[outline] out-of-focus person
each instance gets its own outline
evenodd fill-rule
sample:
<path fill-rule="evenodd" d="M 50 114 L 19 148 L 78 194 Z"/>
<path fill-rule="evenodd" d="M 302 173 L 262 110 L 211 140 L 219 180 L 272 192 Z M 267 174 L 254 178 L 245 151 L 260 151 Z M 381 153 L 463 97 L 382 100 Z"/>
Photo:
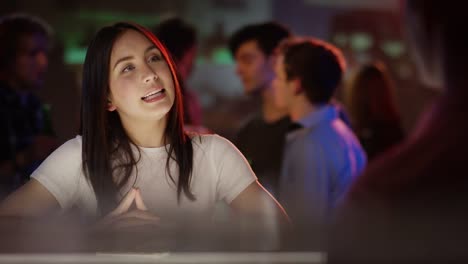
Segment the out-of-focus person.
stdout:
<path fill-rule="evenodd" d="M 352 187 L 337 221 L 330 244 L 329 263 L 336 263 L 465 263 L 468 259 L 466 248 L 468 240 L 468 178 L 466 174 L 468 159 L 466 152 L 468 145 L 467 99 L 468 95 L 466 72 L 466 62 L 468 58 L 468 40 L 462 37 L 466 32 L 466 14 L 463 2 L 428 0 L 406 0 L 404 8 L 405 24 L 412 53 L 419 69 L 421 80 L 430 86 L 442 87 L 443 92 L 431 109 L 423 115 L 417 127 L 405 141 L 370 164 Z"/>
<path fill-rule="evenodd" d="M 276 195 L 278 190 L 280 170 L 285 138 L 290 121 L 286 109 L 278 108 L 274 102 L 272 86 L 272 82 L 275 76 L 274 69 L 274 62 L 275 58 L 274 51 L 278 44 L 291 35 L 289 29 L 275 22 L 262 23 L 246 25 L 235 32 L 229 40 L 229 47 L 236 63 L 236 72 L 243 84 L 245 94 L 253 99 L 258 106 L 258 110 L 247 117 L 244 123 L 237 133 L 234 143 L 245 156 L 251 165 L 259 180 L 272 194 Z"/>
<path fill-rule="evenodd" d="M 36 94 L 37 90 L 42 87 L 48 64 L 48 53 L 52 30 L 42 19 L 25 14 L 11 14 L 0 18 L 0 148 L 0 199 L 30 179 L 29 175 L 56 146 L 49 109 L 46 105 L 44 105 Z"/>
<path fill-rule="evenodd" d="M 359 69 L 353 78 L 345 94 L 353 129 L 358 137 L 370 161 L 404 139 L 404 134 L 401 123 L 401 119 L 395 103 L 395 87 L 384 64 L 380 62 L 365 64 Z"/>

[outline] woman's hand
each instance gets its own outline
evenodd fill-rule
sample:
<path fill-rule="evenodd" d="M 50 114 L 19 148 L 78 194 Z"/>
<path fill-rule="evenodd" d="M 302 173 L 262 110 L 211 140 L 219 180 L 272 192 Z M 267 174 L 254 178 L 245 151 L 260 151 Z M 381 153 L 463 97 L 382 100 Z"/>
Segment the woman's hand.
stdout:
<path fill-rule="evenodd" d="M 156 216 L 149 212 L 147 208 L 142 199 L 139 189 L 132 188 L 125 196 L 120 203 L 116 208 L 97 223 L 94 228 L 96 230 L 117 230 L 131 228 L 154 226 L 159 226 L 159 217 Z M 131 210 L 133 203 L 136 208 Z"/>

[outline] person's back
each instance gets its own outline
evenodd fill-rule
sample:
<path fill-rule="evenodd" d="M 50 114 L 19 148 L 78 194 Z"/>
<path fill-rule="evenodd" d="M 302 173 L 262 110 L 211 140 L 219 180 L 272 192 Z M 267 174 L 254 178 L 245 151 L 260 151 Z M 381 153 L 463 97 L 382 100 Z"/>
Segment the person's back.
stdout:
<path fill-rule="evenodd" d="M 258 103 L 258 112 L 249 116 L 237 133 L 234 143 L 248 160 L 261 183 L 271 192 L 275 195 L 277 193 L 281 159 L 284 145 L 284 139 L 290 122 L 285 110 L 277 107 L 273 101 L 271 83 L 274 77 L 273 65 L 274 59 L 274 50 L 280 41 L 290 36 L 290 31 L 280 24 L 271 22 L 245 26 L 234 33 L 230 39 L 229 46 L 232 54 L 236 61 L 236 71 L 243 84 L 245 94 L 254 97 L 255 103 Z"/>
<path fill-rule="evenodd" d="M 465 138 L 468 132 L 468 124 L 461 122 L 467 115 L 464 104 L 454 104 L 442 101 L 432 110 L 430 120 L 418 127 L 419 133 L 411 135 L 407 143 L 398 146 L 374 161 L 358 179 L 346 199 L 346 203 L 339 215 L 338 226 L 332 240 L 332 263 L 358 261 L 381 261 L 393 258 L 400 261 L 407 261 L 408 259 L 442 261 L 468 259 L 465 248 L 468 232 L 466 225 L 468 208 L 468 179 L 466 175 L 466 166 L 468 158 L 465 152 L 468 144 Z M 342 238 L 343 233 L 347 233 L 347 239 Z"/>
<path fill-rule="evenodd" d="M 338 220 L 331 246 L 331 262 L 379 261 L 406 262 L 410 260 L 414 262 L 462 262 L 468 260 L 468 254 L 465 249 L 468 238 L 468 230 L 466 224 L 468 220 L 468 179 L 466 175 L 468 156 L 464 153 L 468 145 L 466 137 L 468 130 L 466 101 L 468 97 L 464 67 L 467 58 L 466 43 L 458 40 L 460 26 L 464 19 L 460 5 L 443 3 L 439 1 L 407 1 L 408 29 L 413 32 L 417 29 L 418 35 L 412 35 L 420 65 L 423 80 L 432 85 L 443 85 L 446 90 L 433 107 L 421 120 L 417 128 L 405 142 L 372 163 L 352 188 Z M 435 40 L 444 46 L 427 45 L 428 39 Z M 348 234 L 344 240 L 343 233 Z"/>
<path fill-rule="evenodd" d="M 311 219 L 327 219 L 342 199 L 358 173 L 364 168 L 366 161 L 365 155 L 359 143 L 354 134 L 344 122 L 338 118 L 338 112 L 331 106 L 325 106 L 316 114 L 323 115 L 321 119 L 302 129 L 291 132 L 287 135 L 286 147 L 284 153 L 280 193 L 279 199 L 290 215 L 299 225 L 311 226 Z"/>
<path fill-rule="evenodd" d="M 278 57 L 276 63 L 276 78 L 274 82 L 275 100 L 278 105 L 286 107 L 293 124 L 287 136 L 282 168 L 279 199 L 301 232 L 300 236 L 310 241 L 316 241 L 320 239 L 319 233 L 324 230 L 336 206 L 342 199 L 357 174 L 361 172 L 366 162 L 366 157 L 356 137 L 350 129 L 339 117 L 338 109 L 331 101 L 333 95 L 341 80 L 345 67 L 344 59 L 340 51 L 328 43 L 314 39 L 292 39 L 283 43 L 278 50 Z"/>
<path fill-rule="evenodd" d="M 363 65 L 358 71 L 347 89 L 346 98 L 348 108 L 351 115 L 352 126 L 365 150 L 370 161 L 390 148 L 404 139 L 404 133 L 401 124 L 401 120 L 395 102 L 395 89 L 389 75 L 388 71 L 382 62 L 376 62 Z"/>

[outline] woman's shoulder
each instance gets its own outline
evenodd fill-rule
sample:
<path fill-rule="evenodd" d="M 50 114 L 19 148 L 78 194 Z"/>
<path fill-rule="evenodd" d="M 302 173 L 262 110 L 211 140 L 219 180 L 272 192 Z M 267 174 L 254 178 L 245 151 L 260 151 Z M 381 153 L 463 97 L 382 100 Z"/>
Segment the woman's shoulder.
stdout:
<path fill-rule="evenodd" d="M 214 151 L 228 148 L 230 149 L 234 148 L 235 150 L 235 146 L 227 139 L 226 138 L 216 134 L 194 134 L 190 135 L 194 149 L 196 152 L 196 149 L 209 150 L 214 150 Z"/>
<path fill-rule="evenodd" d="M 211 144 L 232 144 L 228 139 L 224 137 L 217 134 L 190 134 L 189 136 L 194 144 L 210 145 Z"/>
<path fill-rule="evenodd" d="M 80 136 L 76 136 L 76 137 L 69 140 L 64 143 L 53 152 L 51 156 L 58 157 L 62 156 L 73 157 L 73 158 L 77 157 L 81 157 L 82 147 L 82 137 Z"/>
<path fill-rule="evenodd" d="M 62 148 L 70 151 L 77 151 L 81 152 L 82 148 L 82 137 L 79 135 L 77 135 L 77 136 L 71 139 L 70 139 L 60 146 L 59 148 L 62 149 Z"/>

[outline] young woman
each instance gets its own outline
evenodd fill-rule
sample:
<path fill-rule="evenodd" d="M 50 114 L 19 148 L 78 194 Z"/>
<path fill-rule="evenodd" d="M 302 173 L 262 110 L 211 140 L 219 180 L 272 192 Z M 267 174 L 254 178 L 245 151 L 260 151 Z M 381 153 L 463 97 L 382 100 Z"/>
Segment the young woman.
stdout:
<path fill-rule="evenodd" d="M 395 88 L 385 65 L 381 61 L 364 65 L 361 67 L 354 77 L 348 88 L 346 101 L 347 100 L 353 128 L 367 154 L 369 161 L 373 159 L 404 139 L 404 134 L 401 123 L 400 116 L 397 110 L 395 99 Z"/>
<path fill-rule="evenodd" d="M 223 200 L 240 215 L 256 216 L 258 221 L 287 222 L 287 216 L 276 201 L 260 185 L 242 154 L 227 139 L 214 135 L 187 135 L 183 128 L 183 121 L 181 89 L 173 62 L 165 49 L 154 35 L 139 25 L 128 23 L 119 23 L 100 30 L 89 46 L 83 69 L 82 112 L 81 135 L 68 141 L 47 158 L 39 168 L 33 173 L 29 182 L 6 199 L 0 206 L 0 214 L 18 216 L 38 216 L 56 210 L 62 211 L 74 207 L 86 215 L 96 217 L 107 225 L 142 225 L 165 219 L 182 218 L 190 215 L 207 216 L 212 213 L 217 202 Z"/>

